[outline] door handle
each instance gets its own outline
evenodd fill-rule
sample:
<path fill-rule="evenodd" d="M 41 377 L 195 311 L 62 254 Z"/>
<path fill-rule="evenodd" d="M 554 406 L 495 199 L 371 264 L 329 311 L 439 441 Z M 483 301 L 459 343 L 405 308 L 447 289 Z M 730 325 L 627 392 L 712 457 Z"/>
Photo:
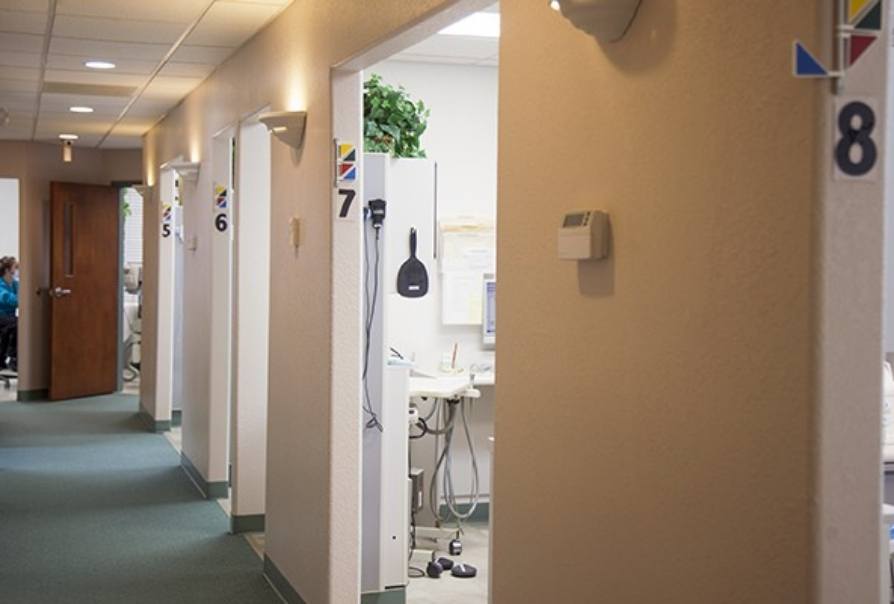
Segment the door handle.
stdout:
<path fill-rule="evenodd" d="M 63 288 L 58 286 L 50 290 L 51 297 L 58 299 L 66 296 L 71 295 L 72 291 L 71 289 Z"/>

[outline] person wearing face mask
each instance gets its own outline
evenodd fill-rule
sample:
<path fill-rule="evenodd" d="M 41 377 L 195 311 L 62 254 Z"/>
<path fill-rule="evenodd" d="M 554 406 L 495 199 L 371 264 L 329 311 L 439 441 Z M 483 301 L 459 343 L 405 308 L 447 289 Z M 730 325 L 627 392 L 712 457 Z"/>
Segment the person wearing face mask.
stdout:
<path fill-rule="evenodd" d="M 18 263 L 14 257 L 2 257 L 0 261 L 0 369 L 8 368 L 17 371 L 17 318 L 19 283 L 16 277 Z"/>

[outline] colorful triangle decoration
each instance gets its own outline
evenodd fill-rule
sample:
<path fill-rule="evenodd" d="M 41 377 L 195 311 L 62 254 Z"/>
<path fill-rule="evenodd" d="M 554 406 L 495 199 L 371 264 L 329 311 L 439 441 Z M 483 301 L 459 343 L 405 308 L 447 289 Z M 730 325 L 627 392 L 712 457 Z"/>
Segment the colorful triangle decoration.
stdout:
<path fill-rule="evenodd" d="M 852 66 L 866 51 L 876 40 L 877 36 L 855 34 L 851 36 L 849 52 L 849 65 Z"/>
<path fill-rule="evenodd" d="M 828 70 L 799 42 L 795 42 L 795 75 L 799 77 L 824 77 L 828 75 Z"/>
<path fill-rule="evenodd" d="M 855 26 L 856 29 L 861 30 L 865 30 L 880 31 L 882 26 L 882 4 L 879 2 L 863 16 Z"/>
<path fill-rule="evenodd" d="M 849 0 L 848 17 L 848 21 L 853 22 L 856 17 L 863 11 L 865 7 L 875 0 Z"/>

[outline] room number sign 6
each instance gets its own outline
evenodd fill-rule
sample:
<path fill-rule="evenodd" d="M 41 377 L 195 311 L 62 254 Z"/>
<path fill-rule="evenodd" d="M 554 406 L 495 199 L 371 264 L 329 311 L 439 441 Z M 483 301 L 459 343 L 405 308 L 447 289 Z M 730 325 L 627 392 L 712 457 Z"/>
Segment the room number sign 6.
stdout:
<path fill-rule="evenodd" d="M 871 178 L 878 159 L 878 148 L 873 136 L 877 123 L 875 111 L 868 103 L 861 100 L 850 100 L 839 106 L 836 123 L 837 128 L 836 141 L 834 148 L 834 157 L 836 166 L 845 177 L 860 179 Z"/>

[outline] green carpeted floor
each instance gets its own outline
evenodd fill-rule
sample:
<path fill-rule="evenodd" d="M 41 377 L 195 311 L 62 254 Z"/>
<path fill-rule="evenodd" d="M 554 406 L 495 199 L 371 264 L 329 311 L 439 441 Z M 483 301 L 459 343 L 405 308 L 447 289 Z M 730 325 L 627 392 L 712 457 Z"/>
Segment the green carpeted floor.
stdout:
<path fill-rule="evenodd" d="M 279 603 L 279 599 L 263 579 L 260 560 L 242 537 L 227 534 L 228 519 L 216 502 L 203 500 L 180 468 L 178 455 L 163 436 L 145 432 L 136 417 L 137 397 L 119 395 L 56 403 L 0 403 L 0 601 L 4 604 L 82 604 L 201 603 L 228 604 Z"/>

